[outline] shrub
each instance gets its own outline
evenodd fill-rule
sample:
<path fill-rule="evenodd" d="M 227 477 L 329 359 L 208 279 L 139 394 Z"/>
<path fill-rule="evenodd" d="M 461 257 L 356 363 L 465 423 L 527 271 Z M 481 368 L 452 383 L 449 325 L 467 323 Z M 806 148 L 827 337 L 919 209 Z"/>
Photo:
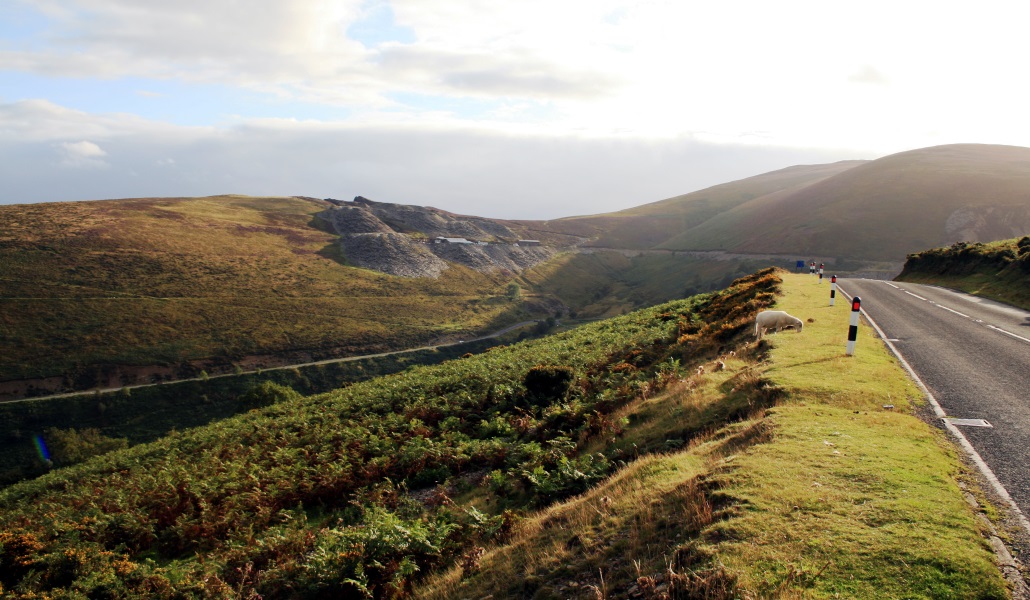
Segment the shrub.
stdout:
<path fill-rule="evenodd" d="M 102 435 L 99 429 L 93 428 L 88 428 L 77 431 L 74 427 L 66 430 L 50 428 L 45 431 L 45 436 L 52 461 L 59 466 L 66 466 L 82 462 L 92 457 L 128 447 L 128 440 L 124 438 L 112 438 Z"/>
<path fill-rule="evenodd" d="M 564 398 L 570 387 L 574 377 L 574 371 L 570 366 L 538 365 L 531 368 L 527 373 L 524 379 L 524 384 L 531 395 L 541 400 L 559 400 Z"/>
<path fill-rule="evenodd" d="M 1018 252 L 1019 256 L 1027 255 L 1030 251 L 1030 236 L 1025 236 L 1018 240 L 1017 244 Z"/>
<path fill-rule="evenodd" d="M 290 400 L 300 399 L 302 396 L 290 387 L 281 385 L 270 381 L 266 381 L 251 388 L 238 399 L 242 409 L 246 409 L 262 407 Z"/>

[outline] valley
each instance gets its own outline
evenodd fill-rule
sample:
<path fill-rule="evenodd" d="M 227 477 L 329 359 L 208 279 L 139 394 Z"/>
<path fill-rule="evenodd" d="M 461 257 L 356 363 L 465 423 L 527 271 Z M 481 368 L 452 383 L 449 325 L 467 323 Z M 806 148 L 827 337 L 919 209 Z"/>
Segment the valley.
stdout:
<path fill-rule="evenodd" d="M 618 212 L 543 221 L 515 221 L 454 214 L 439 209 L 374 201 L 360 196 L 351 201 L 297 197 L 152 198 L 0 207 L 0 342 L 6 350 L 0 360 L 0 384 L 11 398 L 248 370 L 263 365 L 313 361 L 399 350 L 489 332 L 523 320 L 573 313 L 584 318 L 602 318 L 726 285 L 734 279 L 770 264 L 790 269 L 796 260 L 825 262 L 838 273 L 889 279 L 897 274 L 907 254 L 942 244 L 1030 232 L 1024 189 L 1030 183 L 1029 150 L 1006 146 L 954 145 L 911 151 L 873 161 L 796 166 Z"/>

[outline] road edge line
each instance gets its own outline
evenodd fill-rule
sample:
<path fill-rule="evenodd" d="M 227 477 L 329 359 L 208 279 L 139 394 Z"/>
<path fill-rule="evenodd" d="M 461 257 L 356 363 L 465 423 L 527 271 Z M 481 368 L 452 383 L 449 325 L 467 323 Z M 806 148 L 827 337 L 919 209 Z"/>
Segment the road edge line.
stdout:
<path fill-rule="evenodd" d="M 918 375 L 893 344 L 866 311 L 863 307 L 860 312 L 873 328 L 879 337 L 887 346 L 905 369 L 931 404 L 935 413 L 942 421 L 946 429 L 954 436 L 981 473 L 988 481 L 996 493 L 1008 504 L 1009 508 L 1016 520 L 1029 535 L 1030 533 L 1030 522 L 1017 505 L 991 469 L 960 430 L 956 426 L 945 419 L 947 415 L 936 399 Z M 838 281 L 838 288 L 851 302 L 851 296 L 843 290 Z"/>

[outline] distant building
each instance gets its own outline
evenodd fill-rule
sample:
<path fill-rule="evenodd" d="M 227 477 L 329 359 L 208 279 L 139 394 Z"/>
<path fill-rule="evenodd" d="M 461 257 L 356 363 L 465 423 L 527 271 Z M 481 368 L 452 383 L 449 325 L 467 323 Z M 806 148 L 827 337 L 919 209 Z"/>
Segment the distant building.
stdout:
<path fill-rule="evenodd" d="M 542 245 L 541 241 L 537 240 L 518 240 L 516 244 L 518 246 L 538 246 Z"/>
<path fill-rule="evenodd" d="M 466 244 L 472 244 L 473 242 L 464 238 L 463 238 L 436 237 L 433 243 L 443 243 Z"/>

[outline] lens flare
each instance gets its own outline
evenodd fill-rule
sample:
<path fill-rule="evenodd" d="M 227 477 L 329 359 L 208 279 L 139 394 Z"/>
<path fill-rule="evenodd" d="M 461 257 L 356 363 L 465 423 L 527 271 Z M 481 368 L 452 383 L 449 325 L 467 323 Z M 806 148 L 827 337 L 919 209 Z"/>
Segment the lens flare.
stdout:
<path fill-rule="evenodd" d="M 35 435 L 33 439 L 38 454 L 42 461 L 47 464 L 51 464 L 51 460 L 49 451 L 43 439 L 40 435 Z"/>

